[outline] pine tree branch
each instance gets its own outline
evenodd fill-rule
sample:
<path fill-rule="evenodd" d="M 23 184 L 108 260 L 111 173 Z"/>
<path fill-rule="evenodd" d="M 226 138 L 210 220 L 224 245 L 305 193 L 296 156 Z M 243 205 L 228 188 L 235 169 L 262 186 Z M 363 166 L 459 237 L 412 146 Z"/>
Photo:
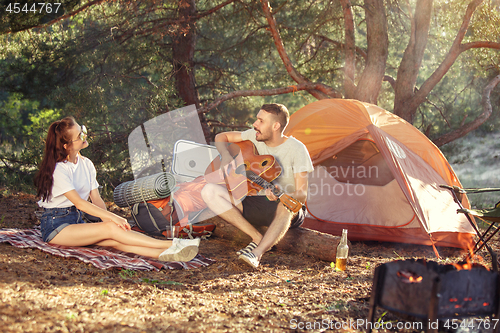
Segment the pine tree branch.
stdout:
<path fill-rule="evenodd" d="M 462 52 L 475 48 L 484 48 L 495 49 L 500 50 L 500 43 L 496 42 L 484 41 L 477 41 L 475 42 L 471 42 L 462 44 L 460 47 L 460 51 Z"/>
<path fill-rule="evenodd" d="M 468 133 L 474 130 L 484 123 L 492 114 L 492 108 L 490 98 L 491 91 L 500 83 L 500 75 L 498 75 L 492 79 L 485 88 L 483 92 L 482 101 L 483 112 L 477 117 L 472 121 L 462 126 L 461 127 L 443 135 L 432 142 L 439 147 L 456 139 L 464 136 Z"/>
<path fill-rule="evenodd" d="M 312 90 L 322 91 L 325 95 L 330 95 L 336 98 L 341 98 L 340 94 L 339 94 L 332 88 L 321 83 L 308 82 L 286 87 L 270 89 L 256 90 L 244 90 L 236 91 L 229 93 L 217 98 L 211 103 L 206 106 L 202 107 L 198 110 L 198 113 L 206 113 L 215 108 L 221 104 L 225 101 L 235 98 L 239 97 L 256 96 L 270 96 L 282 94 L 293 93 L 298 91 L 307 90 L 307 91 Z"/>
<path fill-rule="evenodd" d="M 417 93 L 413 96 L 410 109 L 414 109 L 424 102 L 431 90 L 438 84 L 454 63 L 458 57 L 465 49 L 461 44 L 469 27 L 471 19 L 476 9 L 484 0 L 474 0 L 469 3 L 460 28 L 450 49 L 444 60 L 429 78 L 422 84 Z"/>
<path fill-rule="evenodd" d="M 296 70 L 291 61 L 284 47 L 281 37 L 277 28 L 276 22 L 271 12 L 271 8 L 268 0 L 261 0 L 262 5 L 264 13 L 269 25 L 269 29 L 273 38 L 274 43 L 285 67 L 287 71 L 291 77 L 294 81 L 300 84 L 310 82 L 309 80 Z M 334 97 L 334 96 L 326 94 L 322 91 L 311 89 L 312 90 L 307 90 L 309 93 L 318 99 L 322 99 Z"/>

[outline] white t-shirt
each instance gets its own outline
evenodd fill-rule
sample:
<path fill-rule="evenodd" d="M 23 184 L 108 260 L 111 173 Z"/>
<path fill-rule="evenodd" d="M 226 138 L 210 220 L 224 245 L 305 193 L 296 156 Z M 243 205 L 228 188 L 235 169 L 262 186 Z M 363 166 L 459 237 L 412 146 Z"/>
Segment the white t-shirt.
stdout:
<path fill-rule="evenodd" d="M 305 145 L 295 138 L 290 136 L 285 142 L 278 146 L 274 147 L 269 147 L 264 142 L 256 141 L 256 131 L 252 128 L 241 133 L 242 139 L 252 141 L 260 155 L 271 155 L 275 157 L 282 169 L 282 172 L 278 178 L 272 182 L 277 185 L 286 193 L 293 193 L 295 190 L 295 174 L 302 172 L 310 172 L 314 170 L 314 168 L 307 149 Z"/>
<path fill-rule="evenodd" d="M 73 206 L 73 204 L 64 194 L 75 189 L 82 199 L 88 200 L 91 190 L 98 188 L 99 185 L 96 179 L 96 170 L 91 160 L 78 154 L 76 164 L 69 162 L 57 162 L 53 175 L 53 179 L 52 196 L 48 198 L 48 202 L 40 200 L 38 203 L 39 206 L 45 208 L 63 208 Z"/>

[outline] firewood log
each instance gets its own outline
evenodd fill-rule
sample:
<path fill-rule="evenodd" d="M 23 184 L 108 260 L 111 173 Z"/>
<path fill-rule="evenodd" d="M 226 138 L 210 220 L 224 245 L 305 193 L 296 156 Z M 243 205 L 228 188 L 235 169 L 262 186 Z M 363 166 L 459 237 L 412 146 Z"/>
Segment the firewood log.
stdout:
<path fill-rule="evenodd" d="M 289 229 L 283 238 L 275 246 L 277 250 L 287 252 L 305 254 L 318 259 L 331 262 L 335 260 L 337 246 L 340 240 L 340 236 L 335 236 L 328 234 L 305 228 L 299 227 L 300 228 Z M 244 247 L 251 241 L 250 237 L 224 220 L 218 217 L 214 217 L 208 220 L 216 225 L 213 235 L 220 238 L 226 239 L 232 243 L 236 247 Z M 263 235 L 268 227 L 259 227 L 258 229 Z"/>

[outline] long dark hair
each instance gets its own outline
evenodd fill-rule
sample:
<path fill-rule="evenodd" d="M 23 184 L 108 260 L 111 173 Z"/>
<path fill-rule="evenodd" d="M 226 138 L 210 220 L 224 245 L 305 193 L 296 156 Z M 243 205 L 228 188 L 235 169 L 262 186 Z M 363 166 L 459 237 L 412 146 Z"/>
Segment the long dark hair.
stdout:
<path fill-rule="evenodd" d="M 76 124 L 73 117 L 68 117 L 55 122 L 50 125 L 46 139 L 43 159 L 39 167 L 39 171 L 35 177 L 34 183 L 37 188 L 37 197 L 42 198 L 43 201 L 48 201 L 52 195 L 53 179 L 53 173 L 55 169 L 56 163 L 66 160 L 68 152 L 64 147 L 65 144 L 71 144 L 71 138 L 68 133 L 69 129 Z"/>

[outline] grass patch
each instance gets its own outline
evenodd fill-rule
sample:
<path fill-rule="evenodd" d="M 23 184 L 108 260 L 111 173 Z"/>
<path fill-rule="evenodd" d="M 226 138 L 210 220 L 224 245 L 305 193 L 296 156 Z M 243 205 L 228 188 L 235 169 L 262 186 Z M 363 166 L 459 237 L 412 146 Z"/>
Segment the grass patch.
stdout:
<path fill-rule="evenodd" d="M 132 277 L 136 275 L 137 274 L 136 271 L 128 269 L 124 269 L 119 272 L 119 276 L 124 279 L 127 279 Z"/>
<path fill-rule="evenodd" d="M 141 282 L 151 284 L 176 285 L 182 285 L 184 284 L 179 282 L 173 281 L 165 281 L 153 279 L 143 278 L 139 281 Z"/>

